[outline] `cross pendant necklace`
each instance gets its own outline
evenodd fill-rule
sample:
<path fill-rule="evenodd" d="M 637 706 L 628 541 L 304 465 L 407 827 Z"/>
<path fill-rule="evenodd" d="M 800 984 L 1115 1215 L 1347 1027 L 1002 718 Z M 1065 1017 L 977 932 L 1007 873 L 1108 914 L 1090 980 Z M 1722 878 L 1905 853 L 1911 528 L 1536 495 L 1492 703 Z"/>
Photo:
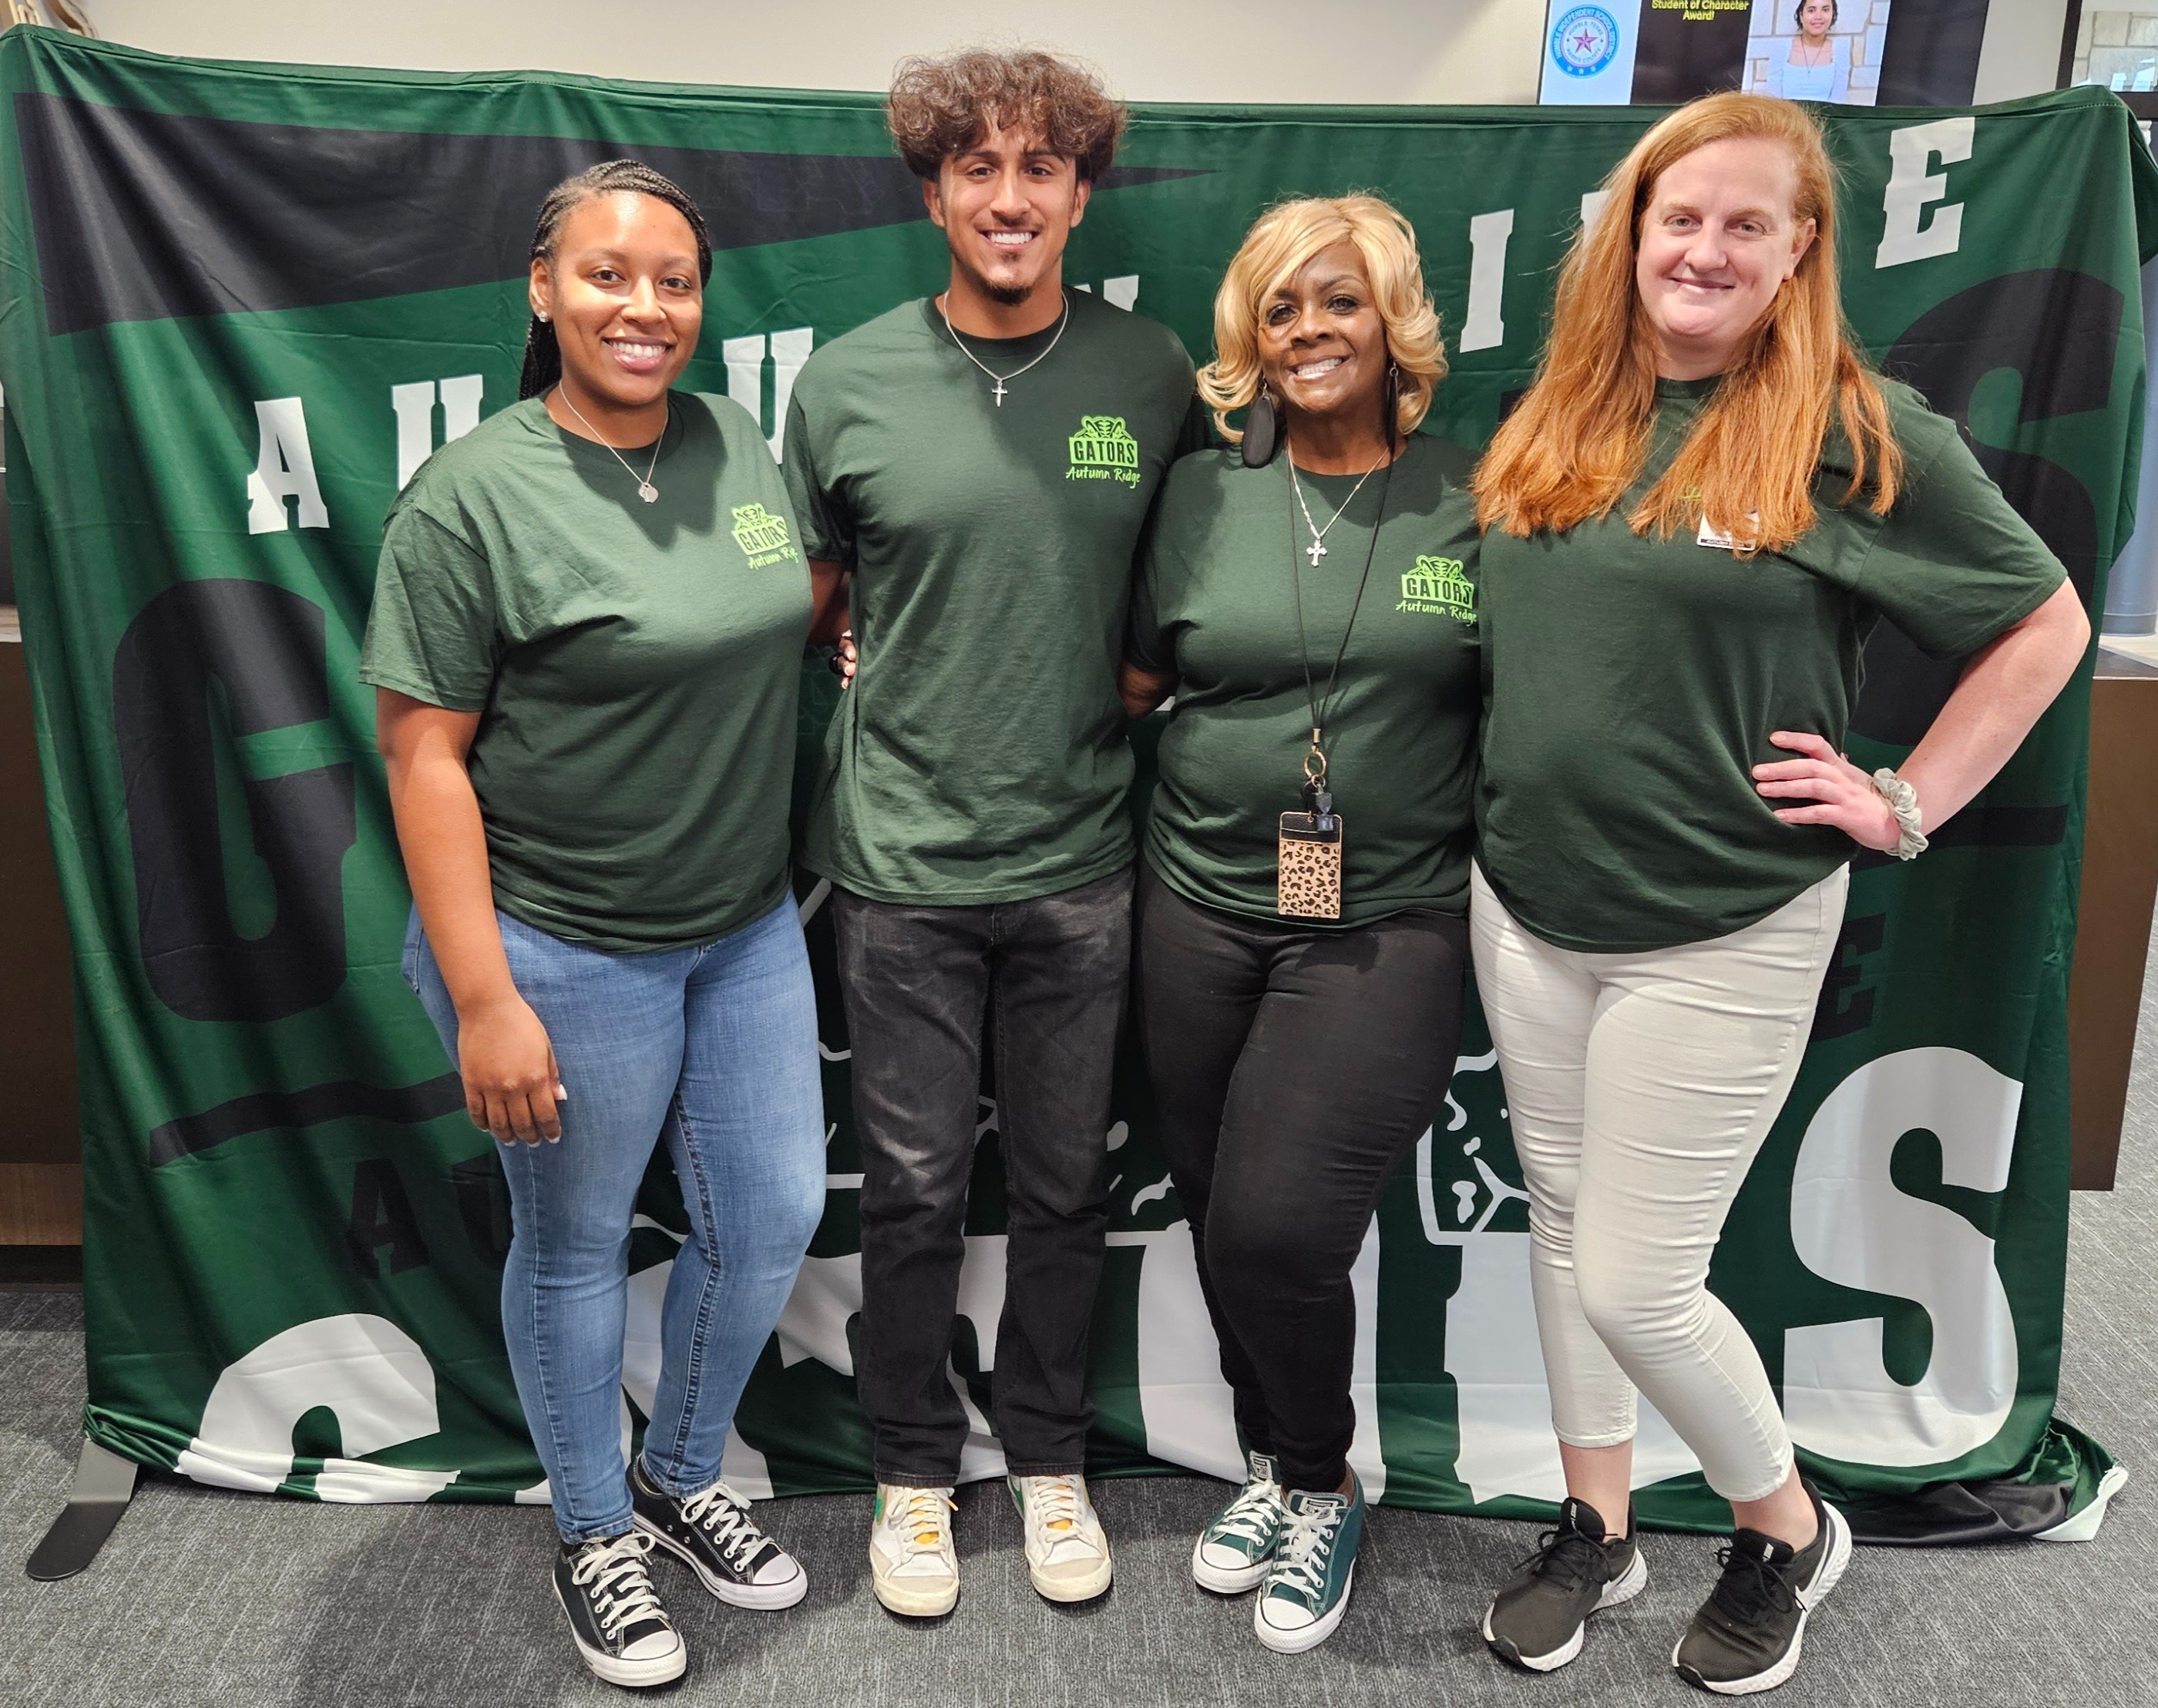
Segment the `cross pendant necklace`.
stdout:
<path fill-rule="evenodd" d="M 1325 534 L 1340 519 L 1371 474 L 1391 460 L 1385 454 L 1366 472 L 1324 528 L 1315 523 L 1304 496 L 1293 457 L 1288 459 L 1289 479 L 1298 508 L 1301 511 L 1307 531 L 1311 534 L 1311 544 L 1302 549 L 1315 570 L 1321 558 L 1328 554 L 1323 540 Z"/>
<path fill-rule="evenodd" d="M 999 410 L 1008 391 L 1006 380 L 1019 377 L 1047 358 L 1059 343 L 1071 317 L 1071 300 L 1068 293 L 1062 293 L 1064 307 L 1056 329 L 1047 347 L 1031 360 L 1008 374 L 999 375 L 969 349 L 951 323 L 942 299 L 932 299 L 953 344 L 968 360 L 994 380 L 993 399 Z"/>

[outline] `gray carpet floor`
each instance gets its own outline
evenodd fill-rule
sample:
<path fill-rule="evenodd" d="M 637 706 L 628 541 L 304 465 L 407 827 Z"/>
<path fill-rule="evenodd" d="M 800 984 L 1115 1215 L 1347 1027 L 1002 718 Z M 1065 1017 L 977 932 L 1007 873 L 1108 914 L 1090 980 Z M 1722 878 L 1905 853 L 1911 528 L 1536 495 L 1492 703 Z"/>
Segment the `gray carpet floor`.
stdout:
<path fill-rule="evenodd" d="M 1561 1674 L 1533 1679 L 1495 1664 L 1474 1632 L 1489 1589 L 1534 1542 L 1535 1527 L 1381 1510 L 1372 1515 L 1350 1616 L 1329 1644 L 1302 1658 L 1271 1656 L 1252 1637 L 1248 1599 L 1215 1601 L 1187 1577 L 1190 1540 L 1219 1501 L 1221 1484 L 1181 1478 L 1100 1483 L 1096 1498 L 1117 1550 L 1118 1584 L 1101 1603 L 1052 1609 L 1025 1585 L 1017 1518 L 999 1488 L 963 1490 L 958 1521 L 965 1592 L 955 1615 L 927 1626 L 891 1618 L 871 1599 L 864 1553 L 865 1503 L 844 1497 L 775 1503 L 761 1515 L 813 1573 L 808 1600 L 785 1614 L 720 1608 L 670 1567 L 664 1581 L 692 1653 L 690 1674 L 668 1699 L 775 1708 L 1082 1708 L 1506 1704 L 1561 1708 L 1703 1702 L 1669 1669 L 1669 1649 L 1712 1578 L 1711 1544 L 1700 1538 L 1646 1536 L 1651 1586 L 1635 1602 L 1599 1618 L 1582 1659 Z M 63 1584 L 32 1584 L 20 1566 L 60 1504 L 73 1461 L 84 1382 L 80 1295 L 70 1290 L 0 1289 L 0 1701 L 6 1708 L 354 1707 L 622 1703 L 576 1662 L 545 1582 L 552 1534 L 545 1513 L 526 1509 L 325 1506 L 150 1482 L 91 1570 Z M 2077 1197 L 2073 1218 L 2061 1411 L 2105 1441 L 2135 1473 L 2095 1542 L 1928 1551 L 1866 1550 L 1808 1633 L 1804 1667 L 1777 1698 L 1781 1708 L 2145 1707 L 2158 1701 L 2151 1670 L 2158 1620 L 2142 1551 L 2158 1453 L 2158 1005 L 2148 990 L 2119 1190 Z"/>

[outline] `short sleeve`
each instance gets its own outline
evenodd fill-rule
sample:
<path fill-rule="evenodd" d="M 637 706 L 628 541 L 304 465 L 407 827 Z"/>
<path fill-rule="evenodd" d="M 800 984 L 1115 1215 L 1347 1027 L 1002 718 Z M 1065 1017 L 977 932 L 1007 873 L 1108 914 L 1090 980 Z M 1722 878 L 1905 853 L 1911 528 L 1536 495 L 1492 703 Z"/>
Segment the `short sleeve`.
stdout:
<path fill-rule="evenodd" d="M 823 561 L 849 564 L 854 555 L 854 532 L 840 503 L 819 478 L 815 448 L 799 390 L 789 400 L 782 471 L 807 557 Z"/>
<path fill-rule="evenodd" d="M 385 533 L 359 672 L 361 680 L 447 710 L 473 713 L 485 708 L 496 675 L 499 650 L 493 575 L 487 560 L 451 529 L 409 503 L 393 510 Z"/>
<path fill-rule="evenodd" d="M 2037 610 L 2066 580 L 2065 569 L 2026 521 L 2013 509 L 1959 434 L 1950 431 L 1930 463 L 1911 473 L 1861 566 L 1854 589 L 1860 598 L 1887 617 L 1928 655 L 1943 659 L 1965 657 Z"/>

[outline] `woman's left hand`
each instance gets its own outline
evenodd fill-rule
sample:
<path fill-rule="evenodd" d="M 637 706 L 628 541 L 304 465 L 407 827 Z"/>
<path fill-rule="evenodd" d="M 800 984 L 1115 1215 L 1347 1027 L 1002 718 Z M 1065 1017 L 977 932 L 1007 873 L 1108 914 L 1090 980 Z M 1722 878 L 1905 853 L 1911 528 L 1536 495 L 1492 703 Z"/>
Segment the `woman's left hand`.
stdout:
<path fill-rule="evenodd" d="M 1855 765 L 1820 737 L 1806 732 L 1776 731 L 1769 738 L 1776 746 L 1804 755 L 1802 758 L 1755 765 L 1752 771 L 1759 793 L 1772 799 L 1796 799 L 1816 803 L 1778 808 L 1773 815 L 1787 824 L 1826 824 L 1841 830 L 1861 846 L 1883 851 L 1893 850 L 1901 843 L 1902 824 L 1873 783 L 1871 774 Z"/>

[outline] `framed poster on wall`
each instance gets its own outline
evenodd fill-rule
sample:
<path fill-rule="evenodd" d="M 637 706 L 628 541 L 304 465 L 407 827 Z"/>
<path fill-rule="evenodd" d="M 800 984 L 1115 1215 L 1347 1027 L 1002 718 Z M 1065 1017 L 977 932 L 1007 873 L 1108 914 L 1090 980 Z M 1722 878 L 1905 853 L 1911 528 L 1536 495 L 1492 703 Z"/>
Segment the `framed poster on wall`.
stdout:
<path fill-rule="evenodd" d="M 1548 0 L 1539 99 L 1545 104 L 1677 104 L 1718 90 L 1740 89 L 1820 104 L 1851 106 L 1961 104 L 1972 99 L 1988 0 Z M 2147 76 L 2155 46 L 2136 65 L 2119 67 L 2125 80 Z M 2088 55 L 2109 75 L 2119 54 L 2109 49 Z M 2124 13 L 2118 28 L 2109 21 L 2104 38 L 2130 34 Z M 2158 28 L 2158 0 L 2136 0 L 2150 8 L 2152 25 Z"/>

